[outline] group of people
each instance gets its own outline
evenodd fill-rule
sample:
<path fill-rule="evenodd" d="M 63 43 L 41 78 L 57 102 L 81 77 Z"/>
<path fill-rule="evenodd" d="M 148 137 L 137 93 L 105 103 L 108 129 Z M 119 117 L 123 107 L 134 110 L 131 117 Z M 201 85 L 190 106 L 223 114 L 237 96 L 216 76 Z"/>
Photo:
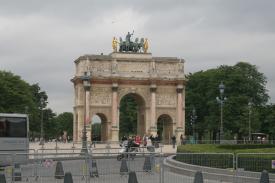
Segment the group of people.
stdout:
<path fill-rule="evenodd" d="M 159 137 L 157 133 L 156 136 L 152 135 L 148 136 L 145 134 L 142 139 L 141 136 L 138 135 L 134 136 L 129 136 L 128 138 L 125 136 L 122 137 L 122 142 L 127 140 L 129 143 L 133 143 L 136 147 L 140 147 L 140 145 L 143 145 L 144 147 L 149 146 L 153 146 L 157 148 L 159 147 L 159 143 L 161 139 Z M 180 139 L 180 144 L 183 145 L 186 143 L 185 135 L 181 134 Z M 176 137 L 174 134 L 171 138 L 172 143 L 173 147 L 174 149 L 176 145 Z"/>
<path fill-rule="evenodd" d="M 151 135 L 149 136 L 145 135 L 141 138 L 142 137 L 138 135 L 134 136 L 129 136 L 128 138 L 124 135 L 121 140 L 122 140 L 122 142 L 127 140 L 129 142 L 133 143 L 139 147 L 141 145 L 145 146 L 143 147 L 150 146 L 155 146 L 156 148 L 160 145 L 159 144 L 160 139 L 158 135 L 154 136 L 155 135 Z"/>

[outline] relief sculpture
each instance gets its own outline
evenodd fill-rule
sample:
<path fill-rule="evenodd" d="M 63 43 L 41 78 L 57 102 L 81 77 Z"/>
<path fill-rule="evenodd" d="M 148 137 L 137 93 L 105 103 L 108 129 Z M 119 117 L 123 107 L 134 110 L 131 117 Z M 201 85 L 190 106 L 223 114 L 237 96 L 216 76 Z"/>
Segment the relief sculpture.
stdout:
<path fill-rule="evenodd" d="M 92 71 L 92 73 L 99 72 L 110 72 L 111 70 L 111 64 L 110 62 L 98 61 L 92 61 L 88 68 L 88 70 Z"/>
<path fill-rule="evenodd" d="M 101 105 L 99 104 L 106 105 L 111 105 L 112 99 L 111 93 L 111 89 L 109 88 L 98 87 L 94 87 L 91 92 L 91 104 L 96 105 Z"/>
<path fill-rule="evenodd" d="M 175 88 L 158 88 L 157 90 L 156 101 L 157 105 L 167 105 L 172 106 L 176 105 L 176 98 L 177 100 L 176 95 Z"/>
<path fill-rule="evenodd" d="M 160 63 L 156 64 L 156 69 L 158 73 L 174 74 L 177 74 L 178 72 L 178 66 L 179 65 L 175 64 Z"/>
<path fill-rule="evenodd" d="M 170 106 L 176 105 L 176 97 L 175 95 L 167 94 L 160 94 L 156 96 L 157 101 L 157 105 L 172 105 Z"/>

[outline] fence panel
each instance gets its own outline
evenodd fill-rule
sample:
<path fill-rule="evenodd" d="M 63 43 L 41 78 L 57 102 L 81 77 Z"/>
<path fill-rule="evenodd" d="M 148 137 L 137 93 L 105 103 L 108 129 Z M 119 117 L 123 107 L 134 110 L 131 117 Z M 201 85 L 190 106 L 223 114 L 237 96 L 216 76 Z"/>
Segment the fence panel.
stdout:
<path fill-rule="evenodd" d="M 226 153 L 179 153 L 168 157 L 164 159 L 164 164 L 163 168 L 164 170 L 163 172 L 164 182 L 194 182 L 194 177 L 197 172 L 202 172 L 205 180 L 204 182 L 233 182 L 234 176 L 234 169 L 233 171 L 234 163 L 234 154 Z"/>
<path fill-rule="evenodd" d="M 184 182 L 189 183 L 194 182 L 194 177 L 197 171 L 201 171 L 204 178 L 204 182 L 214 183 L 219 182 L 241 182 L 248 183 L 259 182 L 261 171 L 266 170 L 269 172 L 270 182 L 275 182 L 275 153 L 240 153 L 236 155 L 228 153 L 186 153 L 170 154 L 168 157 L 149 148 L 144 151 L 134 149 L 129 152 L 119 153 L 115 150 L 109 151 L 103 149 L 97 152 L 81 153 L 71 153 L 65 149 L 55 153 L 53 149 L 44 149 L 34 153 L 0 153 L 0 165 L 4 166 L 0 172 L 5 175 L 7 183 L 19 178 L 21 182 L 63 182 L 65 172 L 71 172 L 74 182 L 89 182 L 120 183 L 128 183 L 129 178 L 136 178 L 139 183 L 143 182 L 154 183 L 180 183 Z"/>
<path fill-rule="evenodd" d="M 260 179 L 260 174 L 263 170 L 267 170 L 269 172 L 269 176 L 271 180 L 271 182 L 275 182 L 275 153 L 238 153 L 236 156 L 236 174 L 237 176 L 250 177 L 256 179 Z"/>

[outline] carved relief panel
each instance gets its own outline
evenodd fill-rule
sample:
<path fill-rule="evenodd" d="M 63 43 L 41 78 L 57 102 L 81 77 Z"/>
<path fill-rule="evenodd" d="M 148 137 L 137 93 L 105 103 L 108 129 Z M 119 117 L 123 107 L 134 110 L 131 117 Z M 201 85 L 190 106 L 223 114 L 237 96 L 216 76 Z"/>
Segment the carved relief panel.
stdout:
<path fill-rule="evenodd" d="M 111 62 L 107 61 L 91 61 L 88 67 L 88 70 L 92 72 L 93 73 L 97 73 L 97 72 L 99 73 L 106 72 L 110 73 L 111 71 Z"/>
<path fill-rule="evenodd" d="M 161 62 L 160 62 L 156 62 L 156 71 L 157 73 L 168 74 L 177 75 L 179 71 L 178 64 L 178 63 Z"/>
<path fill-rule="evenodd" d="M 90 103 L 93 105 L 111 105 L 112 101 L 112 94 L 111 87 L 106 87 L 108 86 L 104 87 L 95 86 L 91 88 L 91 96 L 90 101 L 91 99 Z"/>
<path fill-rule="evenodd" d="M 176 91 L 174 87 L 160 87 L 162 88 L 158 88 L 156 94 L 156 105 L 159 106 L 175 106 L 176 104 L 177 97 L 176 95 Z"/>

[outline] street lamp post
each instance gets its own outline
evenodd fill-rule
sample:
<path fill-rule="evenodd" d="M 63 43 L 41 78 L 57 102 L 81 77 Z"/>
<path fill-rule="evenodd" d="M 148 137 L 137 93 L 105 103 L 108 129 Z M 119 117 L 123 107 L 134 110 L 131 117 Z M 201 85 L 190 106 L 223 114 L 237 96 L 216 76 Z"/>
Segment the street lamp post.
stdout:
<path fill-rule="evenodd" d="M 40 99 L 41 111 L 41 122 L 40 126 L 41 124 L 40 128 L 41 126 L 40 133 L 40 141 L 39 145 L 42 145 L 43 148 L 44 144 L 44 134 L 43 119 L 43 110 L 45 101 L 43 97 Z"/>
<path fill-rule="evenodd" d="M 82 148 L 81 152 L 85 152 L 86 153 L 88 152 L 87 145 L 87 136 L 86 121 L 87 117 L 86 100 L 86 95 L 87 91 L 89 91 L 91 87 L 91 85 L 90 81 L 91 77 L 90 73 L 86 72 L 84 72 L 84 74 L 81 78 L 82 82 L 83 80 L 84 94 L 84 113 L 83 118 L 84 124 L 83 122 L 84 127 L 83 125 L 82 140 Z"/>
<path fill-rule="evenodd" d="M 248 118 L 249 126 L 249 131 L 248 129 L 249 133 L 249 141 L 251 141 L 251 115 L 252 103 L 250 100 L 248 104 L 249 116 L 249 120 Z"/>
<path fill-rule="evenodd" d="M 197 117 L 196 113 L 196 109 L 194 108 L 192 109 L 191 122 L 192 128 L 193 132 L 192 132 L 194 140 L 195 141 L 196 141 L 195 132 L 195 125 Z"/>
<path fill-rule="evenodd" d="M 228 99 L 225 97 L 224 96 L 225 85 L 221 82 L 219 85 L 219 87 L 220 97 L 216 97 L 217 102 L 220 104 L 220 144 L 222 140 L 224 140 L 223 122 L 223 108 L 224 102 Z"/>

